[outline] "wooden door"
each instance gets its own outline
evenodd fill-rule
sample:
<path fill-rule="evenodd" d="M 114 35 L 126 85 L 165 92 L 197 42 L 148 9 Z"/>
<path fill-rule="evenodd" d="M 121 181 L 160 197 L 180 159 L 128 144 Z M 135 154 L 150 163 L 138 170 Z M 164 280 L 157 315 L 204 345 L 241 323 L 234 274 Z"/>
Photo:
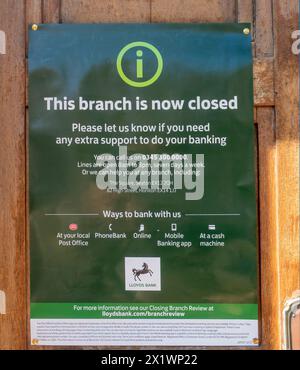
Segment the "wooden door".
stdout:
<path fill-rule="evenodd" d="M 5 291 L 7 303 L 6 314 L 0 316 L 0 349 L 21 349 L 30 348 L 28 323 L 29 309 L 29 260 L 27 196 L 27 72 L 27 25 L 34 23 L 73 23 L 138 22 L 142 23 L 175 22 L 202 23 L 207 22 L 253 22 L 253 43 L 255 87 L 255 124 L 257 135 L 257 157 L 259 228 L 259 265 L 261 325 L 261 349 L 280 349 L 282 342 L 282 323 L 281 316 L 285 299 L 290 297 L 300 286 L 299 237 L 299 129 L 298 121 L 299 83 L 298 57 L 291 53 L 291 33 L 299 27 L 299 0 L 104 0 L 0 0 L 0 30 L 5 32 L 7 40 L 6 55 L 0 55 L 0 210 L 0 290 Z"/>

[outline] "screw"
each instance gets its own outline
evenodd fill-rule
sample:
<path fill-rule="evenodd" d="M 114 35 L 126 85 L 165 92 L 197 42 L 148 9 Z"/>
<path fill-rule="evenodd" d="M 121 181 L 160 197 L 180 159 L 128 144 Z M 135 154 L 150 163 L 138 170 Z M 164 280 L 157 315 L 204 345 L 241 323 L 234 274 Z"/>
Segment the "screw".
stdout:
<path fill-rule="evenodd" d="M 245 35 L 249 35 L 250 33 L 250 29 L 248 28 L 244 28 L 243 32 Z"/>
<path fill-rule="evenodd" d="M 37 24 L 33 24 L 32 26 L 32 30 L 35 31 L 39 30 L 38 29 L 38 25 Z"/>
<path fill-rule="evenodd" d="M 258 345 L 260 342 L 258 338 L 254 338 L 252 341 L 252 342 L 254 345 Z"/>

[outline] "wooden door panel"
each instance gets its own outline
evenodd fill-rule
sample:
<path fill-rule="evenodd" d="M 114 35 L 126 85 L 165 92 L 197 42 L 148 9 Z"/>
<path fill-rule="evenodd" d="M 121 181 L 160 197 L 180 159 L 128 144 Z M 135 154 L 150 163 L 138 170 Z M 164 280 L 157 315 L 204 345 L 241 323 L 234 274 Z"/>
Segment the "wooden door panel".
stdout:
<path fill-rule="evenodd" d="M 61 5 L 61 19 L 63 23 L 86 23 L 109 22 L 137 22 L 146 23 L 150 22 L 150 0 L 101 0 L 103 1 L 91 0 L 84 1 L 76 0 L 62 0 Z"/>
<path fill-rule="evenodd" d="M 189 23 L 198 22 L 234 22 L 236 18 L 236 6 L 235 1 L 229 0 L 213 0 L 209 1 L 203 0 L 183 0 L 167 1 L 153 0 L 151 3 L 151 22 L 191 22 Z"/>
<path fill-rule="evenodd" d="M 276 108 L 276 165 L 277 171 L 276 175 L 277 219 L 276 231 L 278 236 L 277 242 L 278 256 L 277 276 L 279 297 L 278 309 L 281 313 L 286 299 L 291 297 L 294 292 L 299 289 L 300 278 L 299 203 L 299 58 L 291 53 L 291 32 L 299 28 L 299 2 L 295 0 L 274 1 L 274 19 L 275 61 L 274 87 L 276 92 L 275 104 Z M 280 326 L 280 334 L 283 328 Z"/>
<path fill-rule="evenodd" d="M 24 33 L 25 11 L 24 1 L 14 0 L 2 0 L 0 4 L 0 27 L 6 34 L 7 51 L 5 55 L 0 55 L 0 122 L 1 126 L 0 145 L 0 276 L 0 289 L 6 293 L 6 315 L 0 315 L 0 348 L 7 349 L 20 349 L 26 346 L 26 276 L 25 239 L 26 170 L 25 151 L 25 37 Z"/>

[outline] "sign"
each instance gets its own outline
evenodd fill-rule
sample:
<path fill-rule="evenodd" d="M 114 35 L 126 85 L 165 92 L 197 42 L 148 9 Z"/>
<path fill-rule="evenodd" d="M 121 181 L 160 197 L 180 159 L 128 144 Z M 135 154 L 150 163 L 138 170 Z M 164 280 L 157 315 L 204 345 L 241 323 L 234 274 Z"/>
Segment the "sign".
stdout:
<path fill-rule="evenodd" d="M 30 75 L 30 133 L 29 138 L 30 196 L 31 304 L 31 336 L 33 344 L 54 345 L 249 346 L 258 344 L 256 214 L 251 37 L 246 24 L 155 24 L 50 25 L 42 24 L 30 31 L 29 71 Z"/>

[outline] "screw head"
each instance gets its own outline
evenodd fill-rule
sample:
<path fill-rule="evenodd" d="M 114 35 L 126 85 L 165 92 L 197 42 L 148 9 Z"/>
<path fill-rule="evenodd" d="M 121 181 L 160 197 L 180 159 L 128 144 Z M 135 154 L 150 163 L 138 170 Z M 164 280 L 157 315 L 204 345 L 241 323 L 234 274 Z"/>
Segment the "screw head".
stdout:
<path fill-rule="evenodd" d="M 244 28 L 243 32 L 245 35 L 249 35 L 250 33 L 250 29 L 248 28 Z"/>
<path fill-rule="evenodd" d="M 32 30 L 35 31 L 39 30 L 38 29 L 38 25 L 37 24 L 33 24 L 32 26 Z"/>
<path fill-rule="evenodd" d="M 259 345 L 260 342 L 258 338 L 254 338 L 252 341 L 253 344 L 255 345 Z"/>

